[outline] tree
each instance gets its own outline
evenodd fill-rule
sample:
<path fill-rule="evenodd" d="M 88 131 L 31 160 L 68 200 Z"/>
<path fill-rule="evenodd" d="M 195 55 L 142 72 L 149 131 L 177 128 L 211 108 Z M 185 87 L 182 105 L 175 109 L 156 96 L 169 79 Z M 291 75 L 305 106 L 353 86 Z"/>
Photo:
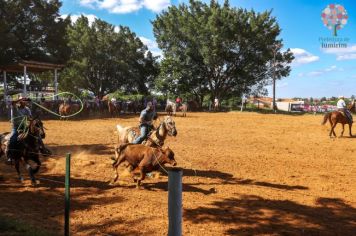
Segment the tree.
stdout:
<path fill-rule="evenodd" d="M 154 34 L 160 47 L 163 51 L 165 57 L 162 62 L 161 74 L 159 84 L 173 86 L 176 91 L 181 92 L 190 91 L 201 98 L 209 94 L 212 101 L 215 97 L 219 99 L 248 93 L 252 92 L 252 88 L 261 88 L 271 82 L 271 63 L 275 63 L 274 72 L 276 79 L 289 75 L 290 69 L 289 64 L 293 58 L 292 53 L 288 50 L 284 52 L 278 51 L 274 53 L 270 46 L 281 42 L 278 38 L 280 30 L 275 18 L 271 17 L 271 12 L 258 13 L 241 9 L 231 8 L 228 0 L 221 6 L 215 1 L 211 1 L 210 5 L 198 1 L 190 0 L 189 6 L 182 4 L 178 6 L 173 6 L 159 15 L 153 22 Z"/>
<path fill-rule="evenodd" d="M 70 22 L 69 18 L 64 19 L 60 18 L 59 11 L 61 4 L 58 0 L 47 1 L 45 0 L 14 0 L 12 1 L 0 0 L 0 52 L 0 64 L 9 64 L 19 59 L 36 60 L 51 62 L 65 63 L 70 55 L 70 51 L 67 46 L 65 37 L 66 33 L 66 27 Z"/>
<path fill-rule="evenodd" d="M 156 75 L 158 74 L 158 66 L 156 60 L 141 41 L 129 28 L 120 26 L 120 29 L 118 33 L 114 31 L 114 26 L 97 18 L 92 25 L 89 25 L 88 19 L 82 15 L 77 21 L 68 28 L 68 44 L 72 50 L 72 54 L 67 67 L 62 75 L 62 79 L 60 85 L 62 90 L 70 90 L 87 89 L 100 96 L 113 92 L 119 89 L 131 93 L 140 93 L 147 94 L 149 89 L 152 85 Z"/>

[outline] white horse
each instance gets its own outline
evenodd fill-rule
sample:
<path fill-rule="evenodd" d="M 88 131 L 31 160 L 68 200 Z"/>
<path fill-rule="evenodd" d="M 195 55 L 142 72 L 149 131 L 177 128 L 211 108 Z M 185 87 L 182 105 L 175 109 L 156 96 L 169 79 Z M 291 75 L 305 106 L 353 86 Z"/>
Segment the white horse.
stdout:
<path fill-rule="evenodd" d="M 162 147 L 167 136 L 176 136 L 177 134 L 177 130 L 175 126 L 175 122 L 173 121 L 172 117 L 168 116 L 166 116 L 160 123 L 158 127 L 151 132 L 146 142 L 142 143 L 147 146 L 158 147 Z M 120 125 L 116 126 L 118 133 L 118 138 L 119 143 L 132 143 L 140 134 L 140 129 L 137 127 L 124 127 Z"/>
<path fill-rule="evenodd" d="M 165 110 L 169 116 L 174 115 L 175 117 L 176 113 L 177 107 L 176 103 L 171 101 L 168 99 L 167 98 L 166 106 Z"/>

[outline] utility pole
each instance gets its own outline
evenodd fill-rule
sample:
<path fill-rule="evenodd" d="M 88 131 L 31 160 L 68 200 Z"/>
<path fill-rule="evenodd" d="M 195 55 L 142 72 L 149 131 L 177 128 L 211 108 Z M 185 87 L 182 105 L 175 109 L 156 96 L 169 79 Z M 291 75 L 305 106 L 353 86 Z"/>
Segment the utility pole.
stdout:
<path fill-rule="evenodd" d="M 273 73 L 272 77 L 273 81 L 273 105 L 272 103 L 274 113 L 278 112 L 277 111 L 276 101 L 276 55 L 278 51 L 282 46 L 282 44 L 278 42 L 274 45 L 273 46 Z"/>

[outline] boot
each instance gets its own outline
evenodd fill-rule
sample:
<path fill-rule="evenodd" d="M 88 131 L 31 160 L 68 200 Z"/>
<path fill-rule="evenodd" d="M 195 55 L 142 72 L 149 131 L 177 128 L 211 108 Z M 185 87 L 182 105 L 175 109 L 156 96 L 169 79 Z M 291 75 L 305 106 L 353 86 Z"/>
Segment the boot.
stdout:
<path fill-rule="evenodd" d="M 11 153 L 9 149 L 6 150 L 6 155 L 5 155 L 7 159 L 6 162 L 7 165 L 12 165 L 12 161 L 13 159 L 11 155 Z"/>

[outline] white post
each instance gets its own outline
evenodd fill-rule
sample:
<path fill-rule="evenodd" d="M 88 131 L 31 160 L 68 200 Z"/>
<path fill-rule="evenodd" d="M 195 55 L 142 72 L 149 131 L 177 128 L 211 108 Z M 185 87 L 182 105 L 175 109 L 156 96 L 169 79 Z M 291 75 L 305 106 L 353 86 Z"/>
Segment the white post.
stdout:
<path fill-rule="evenodd" d="M 58 78 L 57 69 L 55 69 L 54 72 L 54 83 L 55 91 L 55 95 L 59 94 L 58 93 Z M 59 99 L 56 97 L 58 96 L 54 96 L 54 100 Z"/>
<path fill-rule="evenodd" d="M 182 234 L 182 170 L 178 168 L 173 168 L 169 170 L 168 175 L 168 211 L 169 223 L 168 236 L 181 236 Z"/>
<path fill-rule="evenodd" d="M 241 113 L 243 111 L 244 101 L 244 95 L 242 95 L 241 100 L 242 100 L 241 103 Z"/>
<path fill-rule="evenodd" d="M 27 96 L 26 80 L 27 74 L 27 68 L 25 64 L 24 67 L 24 78 L 23 83 L 24 81 L 23 95 L 26 96 Z"/>
<path fill-rule="evenodd" d="M 5 103 L 7 100 L 6 101 L 7 97 L 7 84 L 6 75 L 6 71 L 3 71 L 3 75 L 4 89 L 4 99 Z"/>

